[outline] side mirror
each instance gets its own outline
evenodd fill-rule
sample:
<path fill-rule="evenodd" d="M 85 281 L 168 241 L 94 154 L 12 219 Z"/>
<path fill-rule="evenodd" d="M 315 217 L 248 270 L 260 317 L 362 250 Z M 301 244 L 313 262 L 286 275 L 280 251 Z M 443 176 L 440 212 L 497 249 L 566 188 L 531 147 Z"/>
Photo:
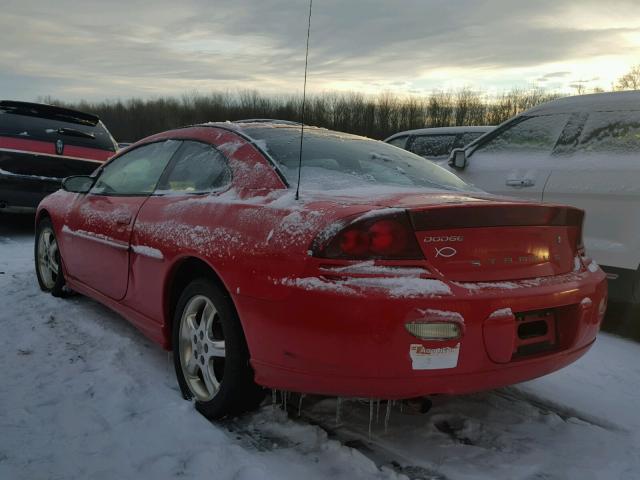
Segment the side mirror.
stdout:
<path fill-rule="evenodd" d="M 464 169 L 467 165 L 467 159 L 466 152 L 464 148 L 457 148 L 452 151 L 448 162 L 449 166 L 460 170 Z"/>
<path fill-rule="evenodd" d="M 65 178 L 62 182 L 62 186 L 63 190 L 74 193 L 86 193 L 90 190 L 93 185 L 95 179 L 90 176 L 72 176 Z"/>

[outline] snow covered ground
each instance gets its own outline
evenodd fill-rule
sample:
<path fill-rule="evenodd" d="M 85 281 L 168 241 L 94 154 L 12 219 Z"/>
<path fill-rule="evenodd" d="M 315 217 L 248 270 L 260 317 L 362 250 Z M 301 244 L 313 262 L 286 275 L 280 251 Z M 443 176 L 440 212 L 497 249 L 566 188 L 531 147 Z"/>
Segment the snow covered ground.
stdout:
<path fill-rule="evenodd" d="M 386 433 L 383 403 L 369 439 L 369 403 L 345 400 L 336 420 L 336 399 L 304 398 L 300 418 L 297 411 L 298 396 L 292 393 L 289 416 L 267 404 L 259 412 L 214 426 L 181 399 L 167 355 L 114 313 L 86 298 L 56 299 L 39 291 L 33 270 L 31 224 L 0 218 L 0 479 L 214 478 L 219 479 L 392 479 L 396 478 L 475 479 L 618 479 L 640 478 L 640 345 L 602 333 L 595 347 L 580 362 L 546 378 L 498 391 L 453 398 L 435 398 L 433 409 L 426 415 L 411 415 L 394 405 Z"/>

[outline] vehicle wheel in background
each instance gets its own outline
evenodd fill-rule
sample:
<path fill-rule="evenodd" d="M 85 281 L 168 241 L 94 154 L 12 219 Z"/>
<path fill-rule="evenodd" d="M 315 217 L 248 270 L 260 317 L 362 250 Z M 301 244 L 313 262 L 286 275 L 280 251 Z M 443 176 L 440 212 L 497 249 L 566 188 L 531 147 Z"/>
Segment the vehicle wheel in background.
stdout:
<path fill-rule="evenodd" d="M 181 294 L 174 314 L 172 330 L 172 338 L 174 365 L 182 394 L 187 399 L 194 399 L 199 412 L 211 420 L 231 415 L 235 415 L 257 408 L 264 396 L 264 390 L 255 384 L 253 371 L 249 363 L 249 352 L 241 325 L 229 295 L 209 279 L 201 278 L 190 283 Z"/>
<path fill-rule="evenodd" d="M 53 226 L 49 218 L 45 218 L 40 221 L 36 228 L 35 244 L 34 248 L 35 266 L 38 282 L 41 290 L 48 292 L 55 296 L 59 297 L 65 295 L 65 281 L 62 266 L 61 258 Z"/>

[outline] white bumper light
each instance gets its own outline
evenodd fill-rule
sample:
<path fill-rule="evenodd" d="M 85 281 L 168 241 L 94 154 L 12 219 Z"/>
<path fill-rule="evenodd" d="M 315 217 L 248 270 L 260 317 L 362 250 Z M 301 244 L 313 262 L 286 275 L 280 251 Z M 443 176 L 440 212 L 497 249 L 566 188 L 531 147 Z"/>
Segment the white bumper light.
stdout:
<path fill-rule="evenodd" d="M 431 340 L 442 341 L 459 339 L 461 336 L 461 328 L 457 323 L 449 322 L 432 322 L 430 323 L 409 323 L 405 324 L 405 328 L 409 333 L 422 340 Z"/>

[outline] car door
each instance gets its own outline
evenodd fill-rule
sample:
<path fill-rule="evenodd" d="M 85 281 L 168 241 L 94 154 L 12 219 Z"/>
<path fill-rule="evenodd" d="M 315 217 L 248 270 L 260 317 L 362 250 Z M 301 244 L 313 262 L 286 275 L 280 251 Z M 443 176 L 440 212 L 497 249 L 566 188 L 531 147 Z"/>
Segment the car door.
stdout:
<path fill-rule="evenodd" d="M 159 301 L 148 301 L 161 295 L 165 278 L 165 262 L 171 262 L 171 256 L 197 254 L 201 257 L 215 249 L 226 250 L 229 246 L 225 243 L 231 239 L 224 227 L 237 207 L 231 202 L 216 202 L 217 197 L 229 188 L 232 179 L 231 170 L 224 155 L 210 144 L 193 140 L 184 140 L 162 177 L 155 192 L 143 205 L 136 219 L 131 242 L 131 282 L 126 302 L 151 319 L 163 319 L 163 303 Z M 211 222 L 220 224 L 220 231 L 212 232 L 208 227 Z"/>
<path fill-rule="evenodd" d="M 69 275 L 100 293 L 117 300 L 122 299 L 127 292 L 130 238 L 136 216 L 140 208 L 148 197 L 154 190 L 167 164 L 180 145 L 179 141 L 170 140 L 143 145 L 128 152 L 108 163 L 100 172 L 90 192 L 78 198 L 73 206 L 62 233 L 65 237 L 66 251 L 64 253 L 65 265 Z"/>
<path fill-rule="evenodd" d="M 606 266 L 636 270 L 640 262 L 640 221 L 637 214 L 637 206 L 640 201 L 640 171 L 638 160 L 640 149 L 640 111 L 595 111 L 585 114 L 568 141 L 558 146 L 555 165 L 546 187 L 544 201 L 573 205 L 586 211 L 583 235 L 587 253 L 599 263 Z"/>
<path fill-rule="evenodd" d="M 569 118 L 569 114 L 554 114 L 556 115 L 522 116 L 497 129 L 495 133 L 467 150 L 468 161 L 465 169 L 452 169 L 456 174 L 467 182 L 491 193 L 542 201 L 545 184 L 550 175 L 555 162 L 553 150 Z"/>

